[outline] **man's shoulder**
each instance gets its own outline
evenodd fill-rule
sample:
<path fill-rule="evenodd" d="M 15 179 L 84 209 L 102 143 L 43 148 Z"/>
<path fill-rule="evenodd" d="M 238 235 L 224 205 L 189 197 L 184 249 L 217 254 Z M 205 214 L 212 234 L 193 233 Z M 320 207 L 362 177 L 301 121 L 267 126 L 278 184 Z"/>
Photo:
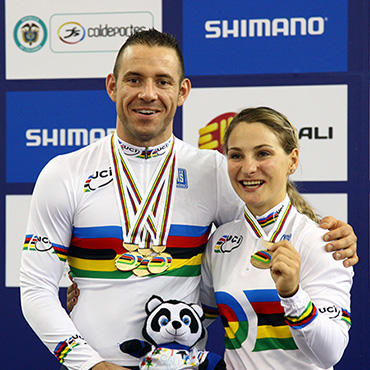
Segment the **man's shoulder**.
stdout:
<path fill-rule="evenodd" d="M 63 162 L 66 164 L 69 162 L 74 163 L 85 160 L 89 157 L 96 156 L 100 156 L 102 150 L 109 150 L 109 144 L 111 139 L 111 135 L 107 136 L 94 142 L 84 147 L 71 152 L 59 155 L 53 158 L 52 161 L 59 162 Z"/>
<path fill-rule="evenodd" d="M 180 139 L 176 139 L 177 143 L 177 149 L 181 157 L 190 158 L 196 157 L 202 161 L 208 161 L 220 163 L 224 160 L 224 156 L 216 150 L 204 149 L 200 149 Z"/>

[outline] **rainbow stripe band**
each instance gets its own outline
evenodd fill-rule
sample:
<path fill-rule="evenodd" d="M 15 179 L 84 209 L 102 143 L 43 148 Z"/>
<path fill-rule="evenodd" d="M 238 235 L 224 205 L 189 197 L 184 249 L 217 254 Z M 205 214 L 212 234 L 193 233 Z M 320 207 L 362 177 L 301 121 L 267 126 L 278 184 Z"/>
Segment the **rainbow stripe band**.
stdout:
<path fill-rule="evenodd" d="M 346 322 L 351 326 L 352 322 L 351 324 L 351 315 L 349 311 L 348 311 L 343 308 L 342 309 L 342 315 L 341 320 L 342 320 Z"/>
<path fill-rule="evenodd" d="M 278 224 L 275 230 L 270 239 L 270 242 L 275 242 L 278 238 L 279 234 L 281 233 L 287 219 L 292 208 L 292 205 L 290 200 L 283 214 L 280 219 Z M 258 238 L 262 238 L 262 234 L 259 228 L 260 226 L 257 221 L 252 218 L 247 212 L 245 209 L 244 213 L 244 217 L 247 223 Z"/>
<path fill-rule="evenodd" d="M 250 257 L 265 264 L 269 264 L 271 261 L 271 255 L 269 253 L 265 253 L 267 252 L 261 250 L 257 252 L 253 255 Z"/>
<path fill-rule="evenodd" d="M 310 301 L 303 313 L 299 316 L 297 317 L 289 316 L 285 316 L 285 321 L 291 328 L 296 329 L 301 329 L 305 327 L 313 321 L 318 315 L 317 309 L 316 308 L 314 304 Z"/>

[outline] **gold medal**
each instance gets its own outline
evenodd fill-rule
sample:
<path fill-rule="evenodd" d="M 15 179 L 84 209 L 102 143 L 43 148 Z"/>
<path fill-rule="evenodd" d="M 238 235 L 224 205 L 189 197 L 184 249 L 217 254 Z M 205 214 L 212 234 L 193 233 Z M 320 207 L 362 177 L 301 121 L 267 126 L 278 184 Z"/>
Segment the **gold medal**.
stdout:
<path fill-rule="evenodd" d="M 142 263 L 135 269 L 133 271 L 134 274 L 139 277 L 142 277 L 150 275 L 150 271 L 148 269 L 148 264 L 150 263 L 151 259 L 151 257 L 147 258 L 143 258 Z"/>
<path fill-rule="evenodd" d="M 250 257 L 250 261 L 253 266 L 260 269 L 269 269 L 271 265 L 271 262 L 272 252 L 267 250 L 260 250 L 255 253 Z"/>
<path fill-rule="evenodd" d="M 136 251 L 139 247 L 139 245 L 131 243 L 127 243 L 123 242 L 122 244 L 125 249 L 130 252 L 132 252 Z"/>
<path fill-rule="evenodd" d="M 148 265 L 148 269 L 151 273 L 156 274 L 158 274 L 163 272 L 167 270 L 170 266 L 172 262 L 172 257 L 170 254 L 166 253 L 162 253 L 157 255 L 152 258 Z"/>
<path fill-rule="evenodd" d="M 158 245 L 156 246 L 152 246 L 152 248 L 155 252 L 159 254 L 165 251 L 166 247 L 165 245 Z"/>
<path fill-rule="evenodd" d="M 132 252 L 130 253 L 126 253 L 117 258 L 115 262 L 115 265 L 118 270 L 125 272 L 130 271 L 138 267 L 141 263 L 143 259 L 143 257 L 137 252 Z"/>
<path fill-rule="evenodd" d="M 269 249 L 270 246 L 274 244 L 274 243 L 261 239 L 261 242 L 263 246 L 267 249 Z"/>
<path fill-rule="evenodd" d="M 139 248 L 138 251 L 142 256 L 146 257 L 153 253 L 153 250 L 150 248 Z"/>

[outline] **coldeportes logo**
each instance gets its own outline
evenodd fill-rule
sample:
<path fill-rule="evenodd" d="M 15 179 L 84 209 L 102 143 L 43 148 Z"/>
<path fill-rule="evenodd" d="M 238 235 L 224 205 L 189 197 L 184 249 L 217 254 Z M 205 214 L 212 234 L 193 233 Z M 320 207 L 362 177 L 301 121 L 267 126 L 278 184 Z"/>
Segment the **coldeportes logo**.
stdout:
<path fill-rule="evenodd" d="M 79 23 L 77 22 L 66 22 L 60 26 L 57 32 L 59 39 L 63 42 L 69 44 L 76 44 L 80 42 L 84 39 L 86 35 L 86 31 L 84 27 Z"/>
<path fill-rule="evenodd" d="M 44 45 L 47 39 L 47 29 L 44 22 L 39 18 L 35 16 L 25 16 L 16 23 L 13 34 L 14 40 L 16 44 L 22 51 L 27 52 L 36 52 L 41 49 Z"/>
<path fill-rule="evenodd" d="M 223 142 L 224 134 L 225 130 L 229 125 L 236 113 L 232 112 L 228 112 L 220 115 L 213 119 L 204 127 L 199 130 L 199 138 L 198 145 L 200 149 L 213 149 L 217 150 L 223 154 Z"/>

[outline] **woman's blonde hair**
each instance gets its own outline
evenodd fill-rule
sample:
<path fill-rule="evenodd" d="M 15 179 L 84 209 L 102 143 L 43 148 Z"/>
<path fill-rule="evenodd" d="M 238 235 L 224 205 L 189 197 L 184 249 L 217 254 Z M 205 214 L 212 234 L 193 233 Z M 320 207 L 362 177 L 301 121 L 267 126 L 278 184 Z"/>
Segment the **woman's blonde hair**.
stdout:
<path fill-rule="evenodd" d="M 269 107 L 258 107 L 256 108 L 248 108 L 243 110 L 235 116 L 226 130 L 224 137 L 224 150 L 227 156 L 228 150 L 228 142 L 231 133 L 239 123 L 262 123 L 271 129 L 277 136 L 282 147 L 287 154 L 291 153 L 293 149 L 299 149 L 299 143 L 297 131 L 287 118 L 282 114 Z M 293 183 L 288 178 L 286 190 L 289 197 L 293 205 L 300 213 L 304 214 L 316 222 L 319 221 L 318 216 L 314 210 L 305 200 L 300 194 Z"/>

